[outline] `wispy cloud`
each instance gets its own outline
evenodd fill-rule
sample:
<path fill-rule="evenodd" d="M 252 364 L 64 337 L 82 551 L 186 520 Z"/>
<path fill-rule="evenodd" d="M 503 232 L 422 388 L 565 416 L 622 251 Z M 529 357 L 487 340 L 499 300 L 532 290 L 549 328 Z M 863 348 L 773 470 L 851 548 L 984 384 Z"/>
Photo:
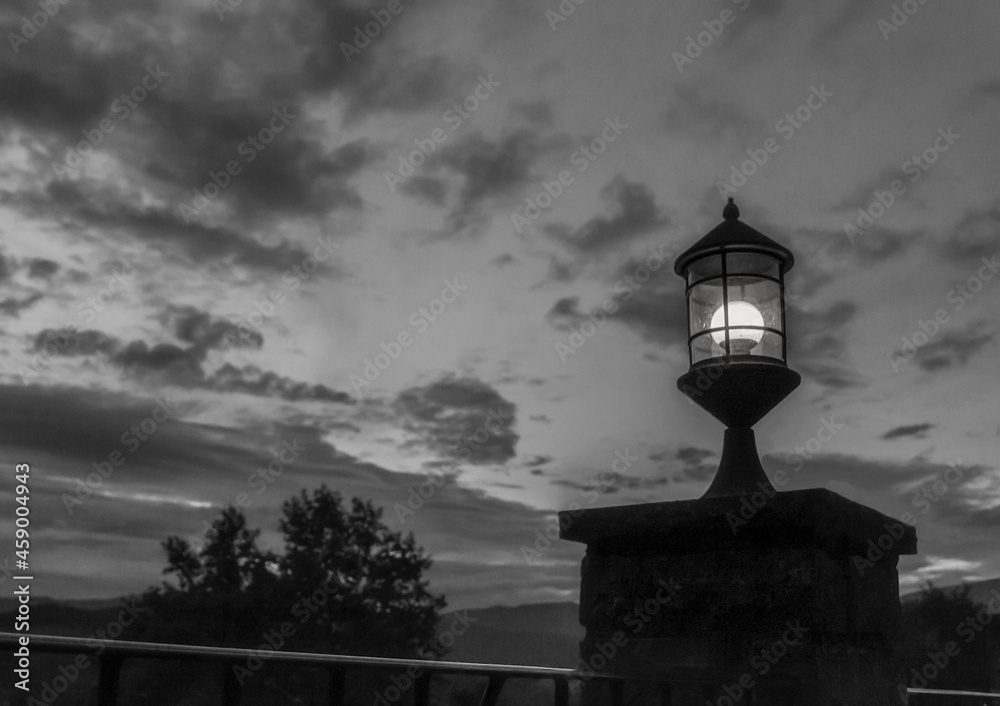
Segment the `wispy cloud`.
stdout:
<path fill-rule="evenodd" d="M 879 438 L 886 440 L 908 437 L 912 437 L 922 439 L 927 437 L 927 432 L 936 425 L 929 423 L 918 423 L 920 424 L 904 425 L 895 427 L 884 433 Z"/>

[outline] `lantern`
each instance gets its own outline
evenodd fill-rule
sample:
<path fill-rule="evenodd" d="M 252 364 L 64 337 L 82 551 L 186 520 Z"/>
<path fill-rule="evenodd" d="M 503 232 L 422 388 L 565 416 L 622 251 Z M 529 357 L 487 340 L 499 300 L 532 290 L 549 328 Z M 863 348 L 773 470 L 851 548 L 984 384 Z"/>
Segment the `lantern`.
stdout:
<path fill-rule="evenodd" d="M 685 279 L 688 317 L 689 371 L 677 381 L 681 390 L 728 427 L 720 469 L 706 496 L 774 490 L 760 466 L 751 427 L 800 384 L 800 375 L 787 368 L 786 326 L 784 300 L 784 277 L 795 261 L 791 251 L 739 220 L 739 210 L 731 197 L 723 212 L 724 221 L 679 256 L 675 263 L 675 272 Z"/>

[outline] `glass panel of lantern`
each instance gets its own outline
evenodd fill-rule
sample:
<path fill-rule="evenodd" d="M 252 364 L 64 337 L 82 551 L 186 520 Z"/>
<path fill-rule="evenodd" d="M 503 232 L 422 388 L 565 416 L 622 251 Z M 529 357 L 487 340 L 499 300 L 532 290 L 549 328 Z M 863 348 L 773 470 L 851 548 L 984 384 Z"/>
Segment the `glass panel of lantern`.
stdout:
<path fill-rule="evenodd" d="M 723 324 L 719 323 L 717 314 L 721 309 L 723 301 L 723 279 L 718 277 L 697 283 L 689 291 L 689 329 L 691 338 L 691 364 L 697 363 L 708 359 L 726 356 L 724 330 L 711 330 L 722 328 Z"/>
<path fill-rule="evenodd" d="M 722 253 L 707 256 L 690 263 L 687 274 L 689 289 L 689 324 L 691 364 L 728 355 L 744 355 L 768 357 L 783 361 L 780 271 L 779 260 L 765 254 L 749 252 L 728 252 L 726 256 L 725 280 L 729 329 L 728 340 L 726 333 L 726 317 L 723 308 Z"/>
<path fill-rule="evenodd" d="M 727 278 L 728 294 L 730 353 L 736 355 L 764 356 L 782 360 L 782 328 L 779 284 L 771 280 L 752 276 L 739 275 Z M 724 320 L 720 310 L 714 315 L 721 324 Z"/>

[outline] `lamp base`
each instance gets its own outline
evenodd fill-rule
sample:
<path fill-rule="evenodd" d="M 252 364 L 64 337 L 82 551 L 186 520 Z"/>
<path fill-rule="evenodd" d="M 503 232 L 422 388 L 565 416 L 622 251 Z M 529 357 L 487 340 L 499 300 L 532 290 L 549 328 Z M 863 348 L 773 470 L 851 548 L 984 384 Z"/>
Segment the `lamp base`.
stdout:
<path fill-rule="evenodd" d="M 768 498 L 777 492 L 764 472 L 757 452 L 753 430 L 748 427 L 731 427 L 725 430 L 723 452 L 719 467 L 712 483 L 702 498 L 747 494 L 763 491 Z"/>
<path fill-rule="evenodd" d="M 751 427 L 795 389 L 801 382 L 800 375 L 779 362 L 772 363 L 758 360 L 748 361 L 736 361 L 724 359 L 714 359 L 695 365 L 677 380 L 678 388 L 704 409 L 728 427 Z"/>

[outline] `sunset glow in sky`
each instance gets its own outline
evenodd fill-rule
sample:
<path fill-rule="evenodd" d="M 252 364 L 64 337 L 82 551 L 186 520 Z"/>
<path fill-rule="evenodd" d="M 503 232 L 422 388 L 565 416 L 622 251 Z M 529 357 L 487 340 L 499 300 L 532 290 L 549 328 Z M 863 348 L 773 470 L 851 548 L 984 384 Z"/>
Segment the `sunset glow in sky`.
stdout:
<path fill-rule="evenodd" d="M 111 597 L 159 583 L 166 535 L 198 538 L 226 504 L 241 503 L 268 548 L 280 549 L 277 522 L 284 499 L 319 484 L 380 504 L 389 527 L 412 532 L 436 560 L 429 579 L 453 608 L 577 599 L 582 546 L 558 541 L 528 562 L 521 548 L 539 545 L 560 509 L 695 498 L 704 492 L 718 464 L 724 427 L 675 389 L 688 365 L 683 281 L 673 273 L 674 258 L 720 221 L 727 195 L 735 197 L 743 221 L 793 250 L 797 261 L 787 280 L 789 365 L 803 376 L 802 386 L 755 427 L 765 471 L 788 473 L 787 490 L 822 486 L 894 517 L 914 514 L 920 554 L 900 560 L 901 587 L 1000 575 L 1000 378 L 997 374 L 1000 300 L 1000 21 L 1000 7 L 987 1 L 901 3 L 848 0 L 804 6 L 778 0 L 463 3 L 440 0 L 69 1 L 49 16 L 36 1 L 3 4 L 0 56 L 0 531 L 13 538 L 13 464 L 31 463 L 33 593 L 60 598 Z"/>

